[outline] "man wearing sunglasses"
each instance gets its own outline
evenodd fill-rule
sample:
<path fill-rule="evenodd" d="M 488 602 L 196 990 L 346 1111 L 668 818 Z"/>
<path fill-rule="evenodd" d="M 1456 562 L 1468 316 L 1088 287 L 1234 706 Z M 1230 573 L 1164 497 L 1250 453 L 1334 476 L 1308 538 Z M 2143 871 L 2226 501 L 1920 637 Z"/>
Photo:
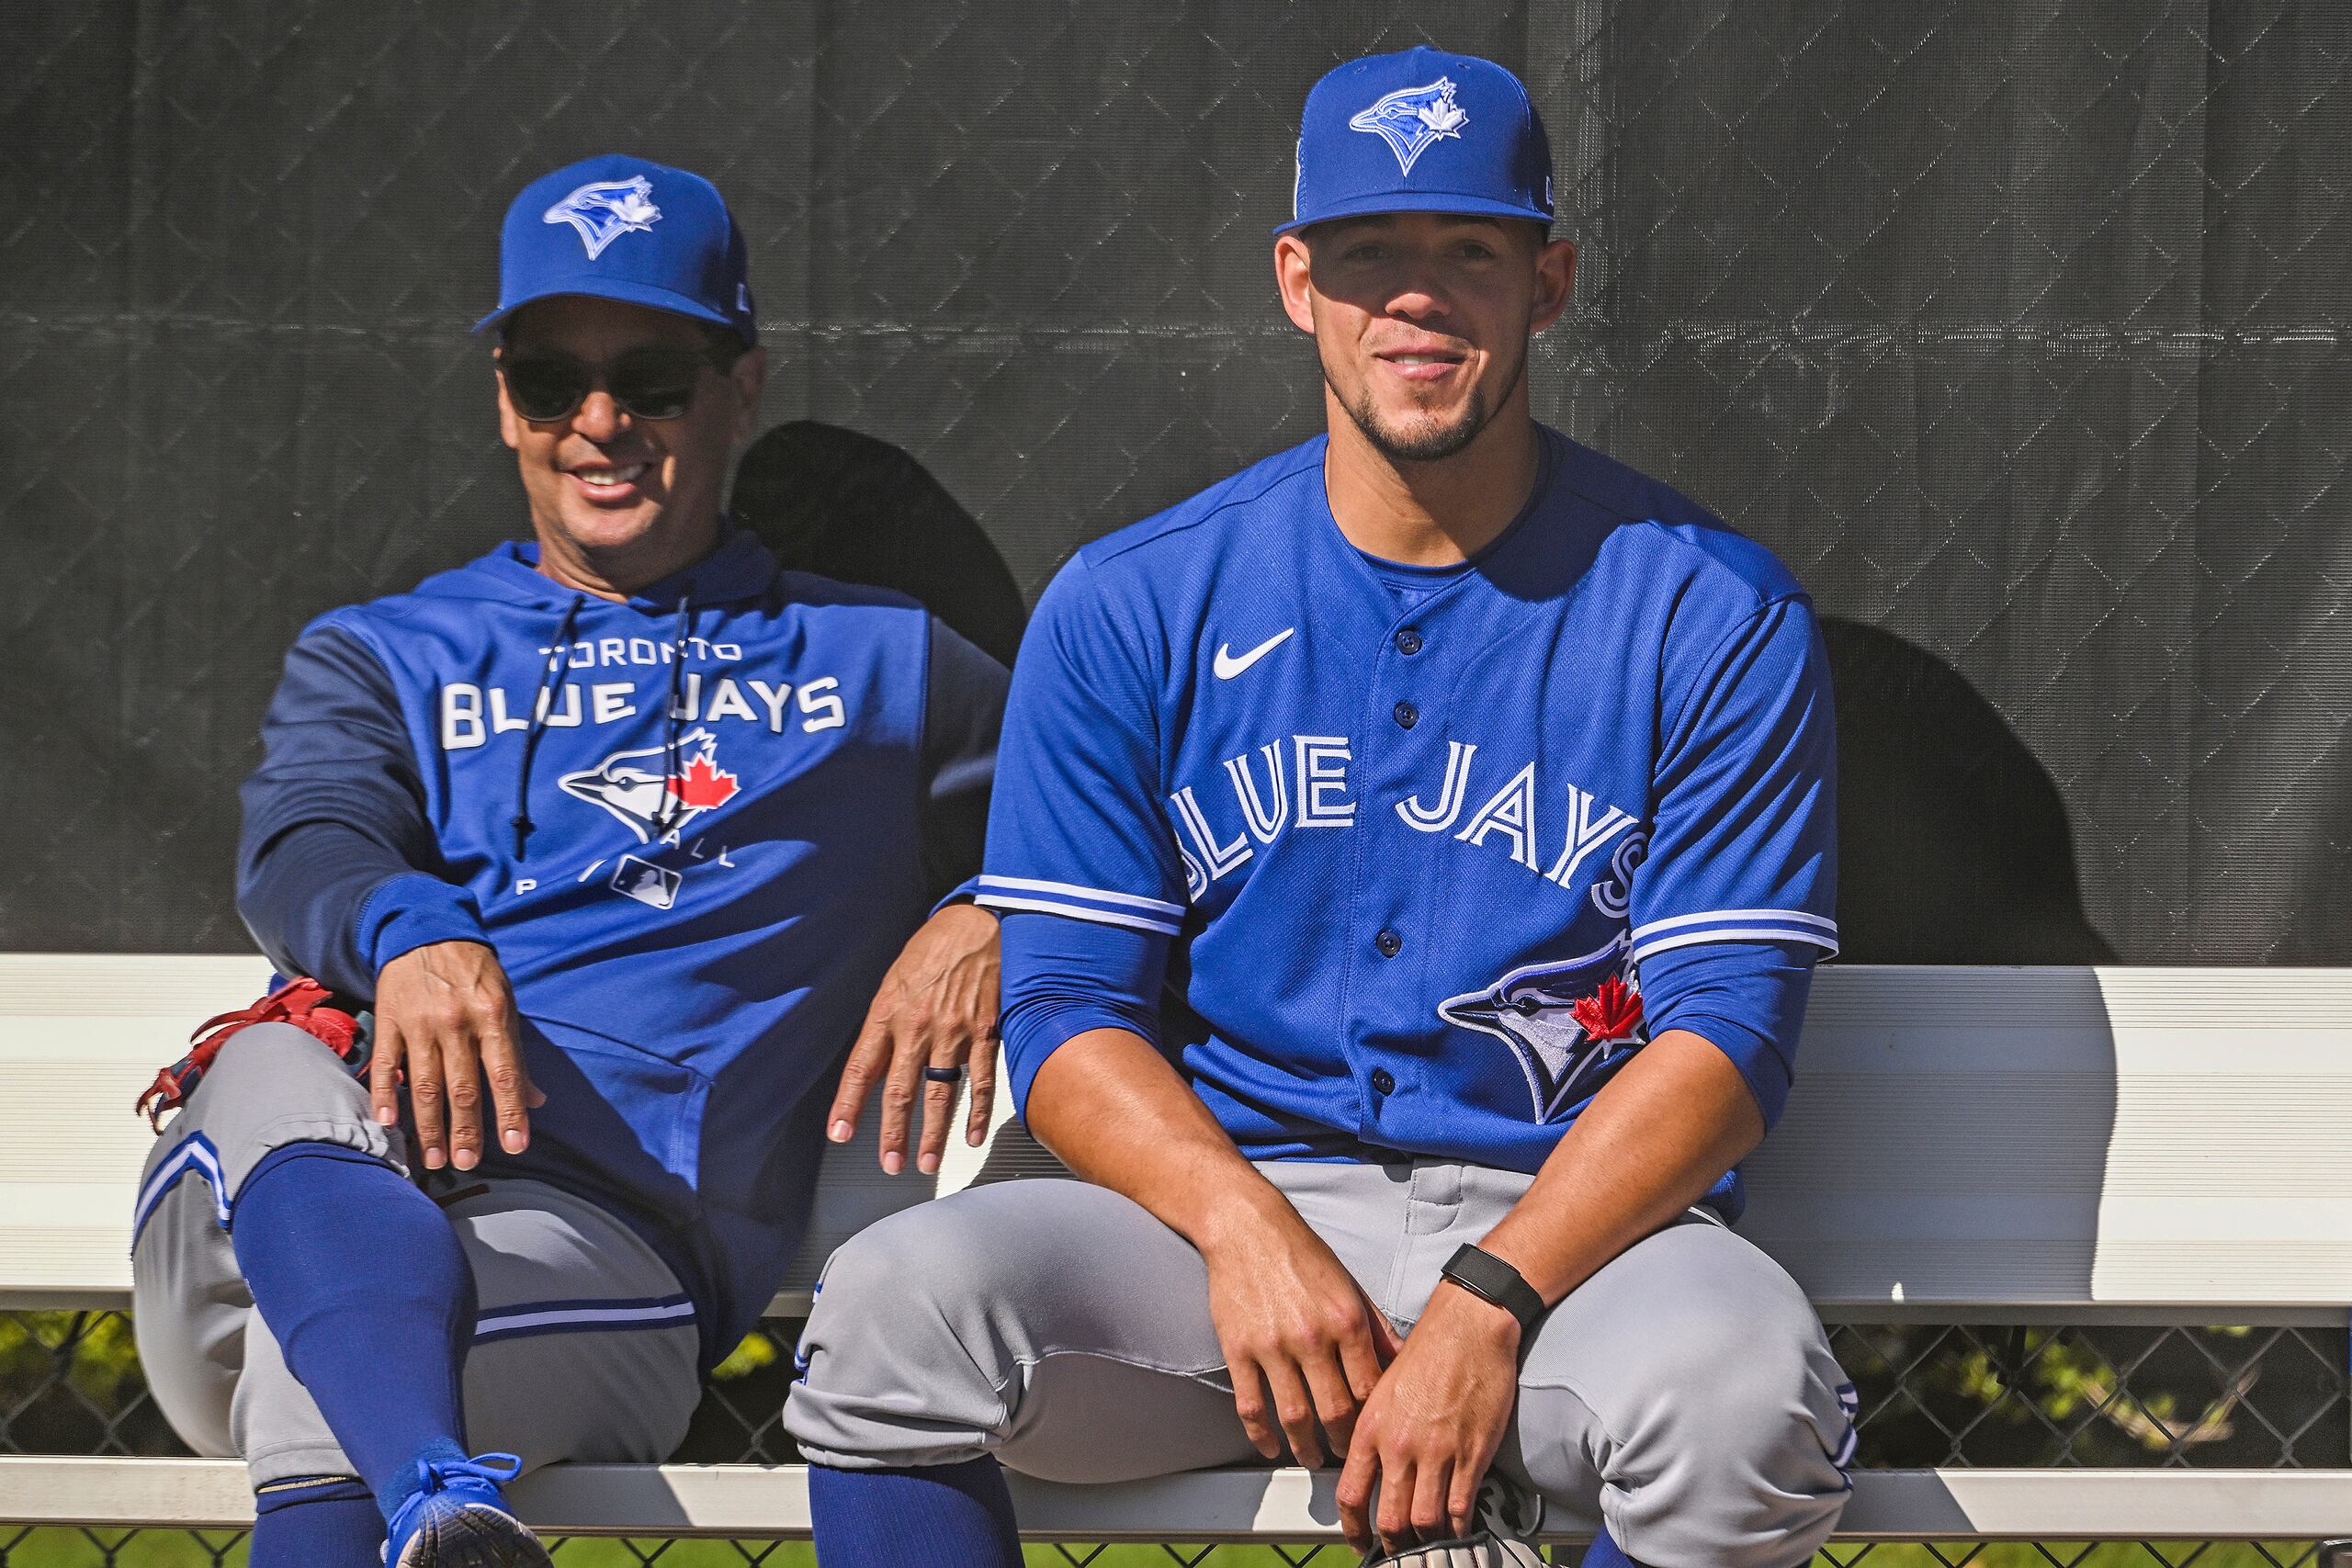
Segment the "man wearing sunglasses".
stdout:
<path fill-rule="evenodd" d="M 546 1564 L 548 1556 L 505 1506 L 500 1483 L 550 1460 L 661 1460 L 683 1438 L 706 1371 L 756 1322 L 800 1241 L 823 1137 L 848 1138 L 870 1088 L 887 1082 L 881 1163 L 901 1170 L 911 1104 L 924 1105 L 919 1166 L 934 1170 L 967 1062 L 974 1077 L 967 1137 L 984 1133 L 992 1089 L 997 922 L 960 896 L 976 872 L 1006 674 L 906 599 L 786 570 L 720 506 L 731 450 L 750 434 L 764 373 L 741 232 L 715 187 L 691 173 L 608 156 L 561 169 L 525 189 L 504 220 L 495 367 L 500 429 L 517 461 L 534 536 L 394 597 L 322 615 L 298 639 L 265 724 L 265 761 L 245 787 L 240 910 L 288 983 L 158 1077 L 154 1111 L 181 1108 L 147 1163 L 133 1241 L 140 1351 L 161 1405 L 198 1452 L 243 1454 L 257 1489 L 254 1568 Z"/>

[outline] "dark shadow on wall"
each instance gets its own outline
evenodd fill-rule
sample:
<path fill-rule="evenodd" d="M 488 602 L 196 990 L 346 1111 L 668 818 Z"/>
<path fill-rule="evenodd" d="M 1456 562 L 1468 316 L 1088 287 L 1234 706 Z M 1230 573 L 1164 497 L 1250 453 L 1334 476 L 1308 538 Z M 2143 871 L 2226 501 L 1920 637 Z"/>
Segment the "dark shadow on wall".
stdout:
<path fill-rule="evenodd" d="M 914 457 L 889 443 L 841 427 L 803 419 L 768 430 L 744 452 L 736 472 L 731 508 L 790 567 L 855 583 L 890 588 L 914 597 L 955 630 L 1010 667 L 1025 621 L 1024 604 L 1011 571 L 980 525 Z"/>
<path fill-rule="evenodd" d="M 2114 963 L 2116 955 L 2084 911 L 2065 806 L 2048 773 L 1993 706 L 1948 664 L 1897 636 L 1860 623 L 1826 616 L 1821 624 L 1832 668 L 1839 750 L 1839 926 L 1843 962 L 1862 964 L 2075 964 Z"/>
<path fill-rule="evenodd" d="M 2065 805 L 2051 776 L 1996 709 L 1951 666 L 1895 635 L 1854 622 L 1824 618 L 1839 734 L 1839 962 L 1815 976 L 1794 1089 L 1781 1125 L 1745 1166 L 1750 1202 L 1740 1231 L 1791 1269 L 1828 1321 L 1848 1325 L 1838 1343 L 1867 1411 L 1866 1463 L 1921 1468 L 1959 1463 L 2021 1466 L 2052 1462 L 2047 1420 L 2012 1419 L 2019 1392 L 2046 1404 L 2075 1354 L 2061 1346 L 2040 1357 L 2024 1331 L 1979 1335 L 1999 1375 L 1990 1396 L 1934 1373 L 1909 1381 L 1957 1323 L 1982 1321 L 1985 1298 L 2062 1306 L 2092 1299 L 2100 1261 L 2099 1223 L 2117 1117 L 2117 1051 L 2104 987 L 2086 967 L 2116 956 L 2083 910 Z M 2127 1436 L 2101 1428 L 2073 1437 L 2105 1463 L 2142 1462 Z M 1983 1223 L 1954 1232 L 1938 1222 L 1966 1193 Z M 1964 1061 L 1946 1031 L 1917 1027 L 1932 1020 L 1969 1026 Z M 1894 971 L 1885 965 L 2031 965 L 2022 972 L 1962 966 Z"/>

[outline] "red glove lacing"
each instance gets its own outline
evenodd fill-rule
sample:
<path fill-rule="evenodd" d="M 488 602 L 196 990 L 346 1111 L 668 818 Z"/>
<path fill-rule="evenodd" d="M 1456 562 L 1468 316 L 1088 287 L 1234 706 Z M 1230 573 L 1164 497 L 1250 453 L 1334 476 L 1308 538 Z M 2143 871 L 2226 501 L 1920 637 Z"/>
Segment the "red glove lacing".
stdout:
<path fill-rule="evenodd" d="M 301 976 L 288 982 L 243 1010 L 219 1015 L 201 1023 L 190 1035 L 194 1047 L 175 1064 L 161 1070 L 134 1105 L 159 1132 L 161 1116 L 185 1103 L 228 1039 L 253 1024 L 270 1022 L 289 1023 L 325 1043 L 347 1064 L 356 1067 L 367 1054 L 357 1019 L 347 1010 L 326 1005 L 333 994 L 314 979 Z"/>

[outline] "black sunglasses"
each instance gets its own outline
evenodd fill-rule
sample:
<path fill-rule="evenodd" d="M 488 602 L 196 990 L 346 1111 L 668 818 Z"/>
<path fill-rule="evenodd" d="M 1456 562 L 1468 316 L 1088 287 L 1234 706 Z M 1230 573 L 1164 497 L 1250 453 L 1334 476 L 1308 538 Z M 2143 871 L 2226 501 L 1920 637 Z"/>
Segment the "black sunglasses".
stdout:
<path fill-rule="evenodd" d="M 562 419 L 577 412 L 596 384 L 604 385 L 618 406 L 634 418 L 661 421 L 681 417 L 692 403 L 704 366 L 724 370 L 738 355 L 726 350 L 648 347 L 626 351 L 604 365 L 594 365 L 568 355 L 538 351 L 510 352 L 500 358 L 499 367 L 513 408 L 527 422 L 545 423 Z"/>

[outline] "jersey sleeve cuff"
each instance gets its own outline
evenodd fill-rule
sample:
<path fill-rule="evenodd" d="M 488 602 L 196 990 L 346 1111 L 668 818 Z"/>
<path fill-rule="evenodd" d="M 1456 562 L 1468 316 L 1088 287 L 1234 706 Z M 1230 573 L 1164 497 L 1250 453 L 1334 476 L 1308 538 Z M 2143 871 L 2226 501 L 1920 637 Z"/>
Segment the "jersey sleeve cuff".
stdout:
<path fill-rule="evenodd" d="M 1067 1002 L 1057 1005 L 1031 1006 L 1008 1014 L 1004 1021 L 1003 1047 L 1015 1114 L 1025 1117 L 1029 1097 L 1036 1075 L 1052 1054 L 1070 1040 L 1096 1029 L 1115 1029 L 1138 1033 L 1138 1020 L 1105 1004 L 1086 1002 Z"/>
<path fill-rule="evenodd" d="M 1663 919 L 1634 927 L 1629 933 L 1629 962 L 1636 964 L 1652 954 L 1703 943 L 1737 942 L 1794 942 L 1820 949 L 1824 958 L 1835 956 L 1839 949 L 1835 920 L 1796 909 L 1751 908 L 1713 911 Z"/>
<path fill-rule="evenodd" d="M 357 946 L 378 973 L 394 959 L 415 948 L 448 941 L 488 942 L 471 892 L 422 872 L 391 876 L 370 892 L 361 904 L 357 919 Z"/>
<path fill-rule="evenodd" d="M 981 879 L 978 875 L 967 879 L 940 898 L 931 908 L 930 914 L 935 916 L 943 910 L 954 905 L 968 902 L 985 902 L 978 897 Z"/>
<path fill-rule="evenodd" d="M 1180 934 L 1185 907 L 1157 898 L 1048 880 L 984 874 L 978 878 L 978 903 L 990 908 L 1047 913 L 1168 936 Z"/>

